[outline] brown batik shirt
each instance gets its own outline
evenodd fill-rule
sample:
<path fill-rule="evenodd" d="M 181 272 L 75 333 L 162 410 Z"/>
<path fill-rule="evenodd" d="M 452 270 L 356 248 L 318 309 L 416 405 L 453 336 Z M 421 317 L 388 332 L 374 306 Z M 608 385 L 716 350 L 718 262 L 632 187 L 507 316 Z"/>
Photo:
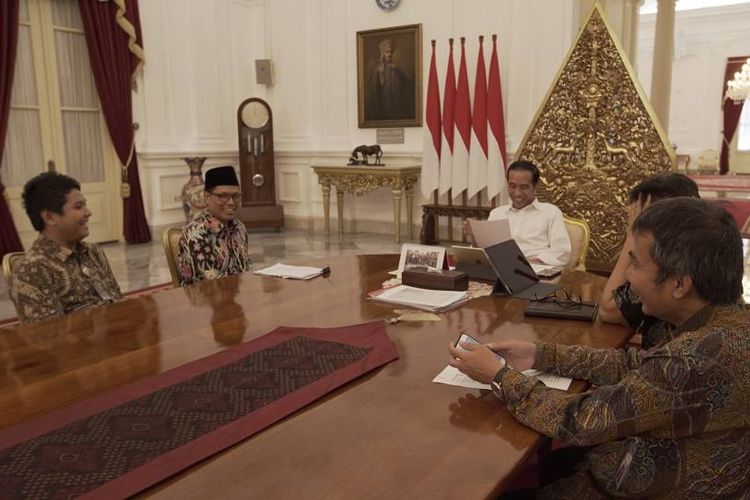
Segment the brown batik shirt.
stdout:
<path fill-rule="evenodd" d="M 587 381 L 595 387 L 580 395 L 547 388 L 540 382 L 508 367 L 501 372 L 501 391 L 509 410 L 520 422 L 545 435 L 579 446 L 593 446 L 581 468 L 574 474 L 547 487 L 540 492 L 542 498 L 600 498 L 612 496 L 630 498 L 750 498 L 750 326 L 750 312 L 735 306 L 723 307 L 708 306 L 672 332 L 672 340 L 648 351 L 633 349 L 611 350 L 537 343 L 535 368 Z"/>
<path fill-rule="evenodd" d="M 64 248 L 41 234 L 22 260 L 13 270 L 9 283 L 10 296 L 15 305 L 19 320 L 23 322 L 31 322 L 96 305 L 113 302 L 121 299 L 122 295 L 105 255 L 96 245 L 79 242 L 73 250 Z"/>

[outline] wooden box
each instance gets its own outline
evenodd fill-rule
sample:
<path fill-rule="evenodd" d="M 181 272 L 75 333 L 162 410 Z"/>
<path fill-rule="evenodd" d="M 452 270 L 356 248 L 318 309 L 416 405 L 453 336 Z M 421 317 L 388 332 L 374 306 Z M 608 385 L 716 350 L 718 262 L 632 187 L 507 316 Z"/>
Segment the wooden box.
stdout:
<path fill-rule="evenodd" d="M 402 284 L 415 287 L 421 288 L 441 290 L 464 291 L 468 289 L 468 274 L 462 271 L 448 270 L 431 270 L 419 267 L 406 269 L 402 273 Z"/>

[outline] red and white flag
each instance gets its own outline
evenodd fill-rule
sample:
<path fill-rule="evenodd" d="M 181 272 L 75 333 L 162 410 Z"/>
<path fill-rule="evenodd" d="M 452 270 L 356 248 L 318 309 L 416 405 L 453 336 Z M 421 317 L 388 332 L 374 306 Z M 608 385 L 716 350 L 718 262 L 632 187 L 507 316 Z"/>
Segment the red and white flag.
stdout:
<path fill-rule="evenodd" d="M 449 53 L 448 62 L 444 87 L 444 94 L 442 120 L 442 133 L 439 180 L 439 194 L 444 194 L 451 189 L 452 177 L 452 166 L 454 143 L 454 112 L 456 88 L 453 58 L 453 39 L 449 38 Z"/>
<path fill-rule="evenodd" d="M 421 181 L 422 193 L 425 198 L 430 198 L 432 194 L 439 186 L 439 176 L 442 134 L 441 125 L 440 98 L 435 56 L 435 40 L 431 40 L 432 49 L 431 60 L 428 78 L 427 97 L 425 116 L 426 125 L 424 130 Z"/>
<path fill-rule="evenodd" d="M 455 139 L 453 151 L 453 164 L 452 181 L 453 195 L 456 196 L 467 188 L 471 129 L 471 113 L 468 80 L 465 57 L 465 38 L 461 36 L 461 58 L 459 67 L 455 106 L 455 128 L 458 135 Z"/>
<path fill-rule="evenodd" d="M 487 134 L 487 82 L 483 50 L 483 36 L 479 36 L 479 46 L 474 89 L 472 116 L 472 127 L 467 195 L 471 197 L 482 190 L 487 184 L 488 149 Z"/>
<path fill-rule="evenodd" d="M 492 34 L 493 47 L 489 69 L 489 75 L 487 101 L 487 118 L 489 126 L 488 143 L 488 171 L 487 186 L 489 199 L 499 194 L 499 205 L 507 204 L 509 200 L 507 192 L 506 170 L 507 166 L 507 159 L 505 137 L 504 112 L 503 107 L 499 63 L 497 51 L 497 36 Z"/>

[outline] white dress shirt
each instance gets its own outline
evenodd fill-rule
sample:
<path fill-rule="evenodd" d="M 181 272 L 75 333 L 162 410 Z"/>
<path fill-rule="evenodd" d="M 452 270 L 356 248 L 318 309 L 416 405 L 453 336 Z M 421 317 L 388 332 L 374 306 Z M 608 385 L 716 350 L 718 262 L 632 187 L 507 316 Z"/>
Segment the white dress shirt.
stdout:
<path fill-rule="evenodd" d="M 517 209 L 510 205 L 503 205 L 492 210 L 489 215 L 488 220 L 509 219 L 511 237 L 515 240 L 519 247 L 527 257 L 538 257 L 544 264 L 555 265 L 567 265 L 571 249 L 569 237 L 565 227 L 562 212 L 554 205 L 536 200 L 522 209 Z"/>

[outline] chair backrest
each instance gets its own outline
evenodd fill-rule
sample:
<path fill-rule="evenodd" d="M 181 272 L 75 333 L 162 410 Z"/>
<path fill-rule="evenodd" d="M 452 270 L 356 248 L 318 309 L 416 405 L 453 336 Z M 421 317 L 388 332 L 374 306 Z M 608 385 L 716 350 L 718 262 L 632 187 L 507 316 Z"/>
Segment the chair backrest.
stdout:
<path fill-rule="evenodd" d="M 719 166 L 720 152 L 714 149 L 707 149 L 702 151 L 698 158 L 697 163 L 697 171 L 711 171 L 718 170 Z"/>
<path fill-rule="evenodd" d="M 162 236 L 163 244 L 166 257 L 170 273 L 173 283 L 176 287 L 180 287 L 179 280 L 179 276 L 177 264 L 178 260 L 179 242 L 183 228 L 173 227 L 165 230 Z"/>
<path fill-rule="evenodd" d="M 590 242 L 590 230 L 588 224 L 583 220 L 564 216 L 564 221 L 566 229 L 568 233 L 571 244 L 571 251 L 568 263 L 566 267 L 570 269 L 574 268 L 580 270 L 585 270 L 585 262 Z"/>
<path fill-rule="evenodd" d="M 2 268 L 4 277 L 7 282 L 10 278 L 11 273 L 15 267 L 23 258 L 25 254 L 24 252 L 12 252 L 5 254 L 2 260 Z"/>
<path fill-rule="evenodd" d="M 749 215 L 743 226 L 741 229 L 741 234 L 742 232 L 743 237 L 747 237 L 750 238 L 750 217 Z"/>

